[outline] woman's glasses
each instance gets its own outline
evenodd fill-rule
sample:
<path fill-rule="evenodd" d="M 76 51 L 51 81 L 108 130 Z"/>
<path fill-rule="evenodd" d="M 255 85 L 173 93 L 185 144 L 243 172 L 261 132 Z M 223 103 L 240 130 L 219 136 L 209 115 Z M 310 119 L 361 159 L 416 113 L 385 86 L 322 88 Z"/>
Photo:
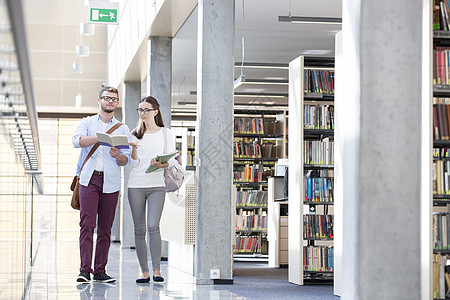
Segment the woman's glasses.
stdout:
<path fill-rule="evenodd" d="M 140 115 L 142 113 L 147 114 L 151 111 L 157 110 L 155 109 L 137 109 L 137 111 Z"/>

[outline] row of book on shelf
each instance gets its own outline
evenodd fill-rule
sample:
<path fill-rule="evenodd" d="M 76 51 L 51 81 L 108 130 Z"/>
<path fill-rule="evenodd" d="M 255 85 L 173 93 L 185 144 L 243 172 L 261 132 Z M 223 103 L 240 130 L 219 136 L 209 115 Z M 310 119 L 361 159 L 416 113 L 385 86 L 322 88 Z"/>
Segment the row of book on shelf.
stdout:
<path fill-rule="evenodd" d="M 450 14 L 449 7 L 450 5 L 449 0 L 434 0 L 433 13 L 433 29 L 436 30 L 441 30 L 448 31 L 449 29 L 449 21 Z"/>
<path fill-rule="evenodd" d="M 304 164 L 325 165 L 334 165 L 334 141 L 327 137 L 321 140 L 304 140 Z"/>
<path fill-rule="evenodd" d="M 449 148 L 433 148 L 433 158 L 434 160 L 438 160 L 442 159 L 449 158 L 450 153 Z"/>
<path fill-rule="evenodd" d="M 186 166 L 195 166 L 195 151 L 193 150 L 188 150 L 187 153 L 187 157 Z"/>
<path fill-rule="evenodd" d="M 261 146 L 255 139 L 251 138 L 234 138 L 233 147 L 233 152 L 234 158 L 261 158 L 262 156 L 261 150 Z"/>
<path fill-rule="evenodd" d="M 264 119 L 261 117 L 236 117 L 234 120 L 234 134 L 264 134 L 268 135 L 283 134 L 283 122 L 281 121 L 268 119 Z"/>
<path fill-rule="evenodd" d="M 263 168 L 261 164 L 255 164 L 253 165 L 247 164 L 239 167 L 238 170 L 233 171 L 233 181 L 236 182 L 262 182 L 263 172 Z"/>
<path fill-rule="evenodd" d="M 450 216 L 448 213 L 444 213 L 435 212 L 433 215 L 433 249 L 441 250 L 445 250 L 450 249 Z"/>
<path fill-rule="evenodd" d="M 334 129 L 334 105 L 304 105 L 304 129 Z"/>
<path fill-rule="evenodd" d="M 234 133 L 249 134 L 264 134 L 264 130 L 263 119 L 259 117 L 253 118 L 247 117 L 249 118 L 235 118 L 234 121 Z"/>
<path fill-rule="evenodd" d="M 450 48 L 446 47 L 436 47 L 433 51 L 433 85 L 450 85 Z"/>
<path fill-rule="evenodd" d="M 334 94 L 334 80 L 335 74 L 333 70 L 322 70 L 304 69 L 304 91 L 307 93 L 325 93 Z"/>
<path fill-rule="evenodd" d="M 331 203 L 333 202 L 334 180 L 333 178 L 305 178 L 304 183 L 305 193 L 304 191 L 305 197 L 305 201 L 310 202 L 320 202 Z"/>
<path fill-rule="evenodd" d="M 450 101 L 450 99 L 446 98 L 433 98 L 433 139 L 438 140 L 450 140 L 450 104 L 444 102 Z"/>
<path fill-rule="evenodd" d="M 303 235 L 304 239 L 333 239 L 334 235 L 333 225 L 334 215 L 309 214 L 305 214 L 303 217 Z"/>
<path fill-rule="evenodd" d="M 275 141 L 265 141 L 261 144 L 253 138 L 235 138 L 233 144 L 233 152 L 234 158 L 277 158 L 281 156 L 281 147 L 277 146 Z"/>
<path fill-rule="evenodd" d="M 450 295 L 446 290 L 446 285 L 450 288 L 450 266 L 447 265 L 448 257 L 445 255 L 433 254 L 433 299 L 448 299 L 447 295 L 450 296 Z"/>
<path fill-rule="evenodd" d="M 450 160 L 433 160 L 433 170 L 432 168 L 433 175 L 433 194 L 442 195 L 446 195 L 444 194 L 450 195 Z"/>
<path fill-rule="evenodd" d="M 267 242 L 265 243 L 263 242 L 261 236 L 248 236 L 236 235 L 235 238 L 235 242 L 234 253 L 256 253 L 267 252 L 267 248 L 268 248 Z"/>
<path fill-rule="evenodd" d="M 258 214 L 253 211 L 242 211 L 241 209 L 240 214 L 235 214 L 235 229 L 238 230 L 243 230 L 247 231 L 258 230 L 266 231 L 267 229 L 267 215 L 265 211 L 262 212 L 262 214 Z"/>
<path fill-rule="evenodd" d="M 268 197 L 267 192 L 268 191 L 254 190 L 246 190 L 238 191 L 237 189 L 236 194 L 235 200 L 236 202 L 236 206 L 267 206 Z"/>
<path fill-rule="evenodd" d="M 331 246 L 303 246 L 303 266 L 305 271 L 326 271 L 330 272 L 334 271 L 334 248 Z"/>
<path fill-rule="evenodd" d="M 195 148 L 195 136 L 196 132 L 194 131 L 188 131 L 187 134 L 187 147 L 190 148 Z"/>

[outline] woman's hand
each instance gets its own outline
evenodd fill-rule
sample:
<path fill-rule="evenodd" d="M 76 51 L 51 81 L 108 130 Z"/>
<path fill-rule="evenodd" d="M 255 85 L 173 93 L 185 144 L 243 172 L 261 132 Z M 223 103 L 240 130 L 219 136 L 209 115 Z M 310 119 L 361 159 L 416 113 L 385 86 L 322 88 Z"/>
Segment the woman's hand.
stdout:
<path fill-rule="evenodd" d="M 150 162 L 151 166 L 153 166 L 159 168 L 164 168 L 168 167 L 168 163 L 167 162 L 165 163 L 161 163 L 160 160 L 156 160 L 155 158 L 152 158 Z"/>
<path fill-rule="evenodd" d="M 128 142 L 129 146 L 131 146 L 136 149 L 141 146 L 136 142 L 129 142 L 129 144 Z"/>
<path fill-rule="evenodd" d="M 134 160 L 138 160 L 138 157 L 137 148 L 140 147 L 140 146 L 137 141 L 133 141 L 135 142 L 128 142 L 129 146 L 132 146 L 131 151 L 132 149 L 131 154 L 131 158 Z"/>

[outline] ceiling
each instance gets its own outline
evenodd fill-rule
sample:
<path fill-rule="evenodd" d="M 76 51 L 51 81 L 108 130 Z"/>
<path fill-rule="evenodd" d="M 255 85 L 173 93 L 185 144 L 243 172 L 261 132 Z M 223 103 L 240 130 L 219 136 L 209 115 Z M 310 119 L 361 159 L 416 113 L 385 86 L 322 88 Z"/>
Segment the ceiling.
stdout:
<path fill-rule="evenodd" d="M 80 36 L 79 31 L 79 22 L 86 22 L 87 14 L 84 0 L 23 0 L 29 50 L 36 104 L 39 111 L 73 112 L 75 107 L 75 97 L 79 92 L 82 96 L 83 102 L 82 109 L 76 111 L 94 111 L 98 110 L 95 99 L 102 83 L 107 81 L 107 27 L 95 25 L 95 36 Z M 288 0 L 246 0 L 243 8 L 243 0 L 235 0 L 236 15 L 235 20 L 235 62 L 242 62 L 242 35 L 245 41 L 244 62 L 287 64 L 299 55 L 322 56 L 334 56 L 334 35 L 340 29 L 341 25 L 305 24 L 295 24 L 278 22 L 278 16 L 286 16 L 290 12 L 292 16 L 341 17 L 341 0 L 292 1 Z M 172 99 L 174 108 L 184 108 L 186 102 L 196 102 L 196 96 L 191 94 L 196 91 L 197 23 L 198 14 L 196 8 L 173 39 L 173 71 Z M 287 93 L 287 85 L 257 85 L 243 84 L 234 92 L 255 93 L 261 97 L 235 97 L 235 103 L 265 103 L 270 102 L 287 103 L 287 98 L 273 98 L 268 95 L 274 93 Z M 287 69 L 252 69 L 244 68 L 242 72 L 248 79 L 278 79 L 287 80 L 288 73 Z M 81 58 L 76 55 L 75 47 L 80 44 L 90 46 L 90 56 Z M 72 62 L 82 62 L 84 66 L 84 74 L 77 74 L 72 71 Z M 241 68 L 235 68 L 235 79 L 241 74 Z"/>
<path fill-rule="evenodd" d="M 235 58 L 235 62 L 272 63 L 287 64 L 300 55 L 319 56 L 334 56 L 334 41 L 335 35 L 340 29 L 341 25 L 307 24 L 299 24 L 278 22 L 278 16 L 287 16 L 290 12 L 292 16 L 342 17 L 341 0 L 292 1 L 288 0 L 275 1 L 271 0 L 245 0 L 243 5 L 243 0 L 235 0 Z M 172 97 L 173 107 L 185 107 L 184 103 L 196 102 L 196 95 L 191 95 L 191 91 L 196 91 L 196 64 L 197 22 L 198 14 L 196 8 L 179 31 L 173 40 L 173 72 Z M 266 103 L 287 104 L 287 98 L 274 98 L 269 95 L 276 93 L 288 94 L 288 85 L 278 85 L 244 84 L 235 89 L 235 93 L 249 93 L 258 95 L 254 97 L 242 97 L 235 95 L 235 103 L 252 103 L 261 104 Z M 243 68 L 242 73 L 246 76 L 247 82 L 251 79 L 271 79 L 288 81 L 288 69 L 267 69 Z M 235 67 L 235 79 L 241 74 L 241 67 Z M 242 59 L 242 37 L 244 37 L 244 59 Z"/>
<path fill-rule="evenodd" d="M 107 82 L 107 26 L 95 26 L 95 34 L 90 36 L 80 34 L 80 22 L 87 22 L 87 8 L 84 0 L 22 0 L 24 13 L 29 55 L 32 73 L 33 88 L 38 112 L 72 113 L 76 111 L 89 113 L 98 111 L 98 107 L 96 102 L 97 96 L 103 82 Z M 90 46 L 89 56 L 81 57 L 76 55 L 76 45 Z M 83 74 L 74 73 L 72 67 L 73 62 L 83 63 Z M 75 97 L 79 92 L 82 96 L 82 108 L 75 108 Z"/>

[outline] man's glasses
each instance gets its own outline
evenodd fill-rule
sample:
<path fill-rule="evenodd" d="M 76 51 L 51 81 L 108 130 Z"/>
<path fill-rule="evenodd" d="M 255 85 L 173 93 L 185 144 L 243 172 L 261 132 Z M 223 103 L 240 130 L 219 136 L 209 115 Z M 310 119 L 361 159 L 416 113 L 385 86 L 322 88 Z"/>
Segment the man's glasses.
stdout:
<path fill-rule="evenodd" d="M 106 96 L 102 96 L 101 99 L 107 102 L 111 102 L 115 103 L 119 102 L 119 98 L 115 97 Z"/>
<path fill-rule="evenodd" d="M 147 114 L 151 111 L 157 110 L 155 109 L 137 109 L 137 111 L 139 114 L 142 113 Z"/>

